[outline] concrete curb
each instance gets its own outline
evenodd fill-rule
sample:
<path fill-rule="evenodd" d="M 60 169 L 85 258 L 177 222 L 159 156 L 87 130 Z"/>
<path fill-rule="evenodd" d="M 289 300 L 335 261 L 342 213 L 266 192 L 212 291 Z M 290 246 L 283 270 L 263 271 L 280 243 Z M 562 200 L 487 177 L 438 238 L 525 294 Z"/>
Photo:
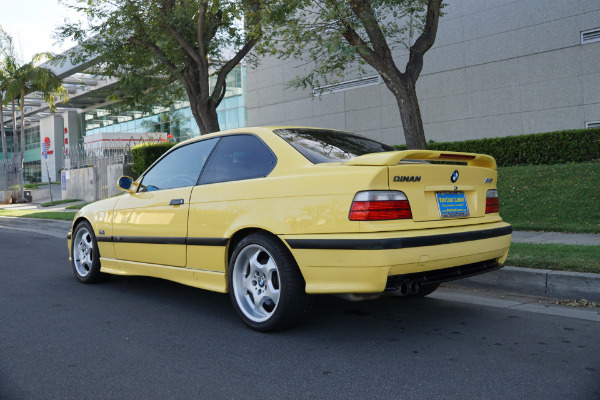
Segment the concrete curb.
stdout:
<path fill-rule="evenodd" d="M 520 294 L 563 299 L 585 299 L 596 302 L 600 302 L 600 274 L 557 271 L 506 266 L 502 269 L 476 276 L 447 283 L 446 286 L 455 286 L 484 289 L 503 291 Z"/>
<path fill-rule="evenodd" d="M 514 243 L 552 244 L 583 245 L 600 245 L 600 234 L 581 234 L 554 232 L 540 232 L 518 231 L 514 231 L 513 230 L 511 240 Z"/>

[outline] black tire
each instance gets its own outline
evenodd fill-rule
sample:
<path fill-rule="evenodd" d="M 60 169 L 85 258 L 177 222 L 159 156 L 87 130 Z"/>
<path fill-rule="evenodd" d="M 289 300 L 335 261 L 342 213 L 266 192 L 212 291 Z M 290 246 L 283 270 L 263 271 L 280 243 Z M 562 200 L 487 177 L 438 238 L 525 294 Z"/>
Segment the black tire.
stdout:
<path fill-rule="evenodd" d="M 430 284 L 421 286 L 419 287 L 419 291 L 415 294 L 410 294 L 403 296 L 394 296 L 399 299 L 404 299 L 419 298 L 424 297 L 432 293 L 439 288 L 440 284 L 441 283 L 433 283 L 435 284 Z"/>
<path fill-rule="evenodd" d="M 81 283 L 94 283 L 102 281 L 106 278 L 106 274 L 100 272 L 101 265 L 100 262 L 100 254 L 98 249 L 97 242 L 94 232 L 88 221 L 81 221 L 74 230 L 72 236 L 71 253 L 72 265 L 75 276 Z"/>
<path fill-rule="evenodd" d="M 231 258 L 229 266 L 229 292 L 234 308 L 245 323 L 252 328 L 262 332 L 283 330 L 298 325 L 307 317 L 313 300 L 305 293 L 305 282 L 293 257 L 286 247 L 274 236 L 264 233 L 253 233 L 242 239 L 236 246 Z"/>

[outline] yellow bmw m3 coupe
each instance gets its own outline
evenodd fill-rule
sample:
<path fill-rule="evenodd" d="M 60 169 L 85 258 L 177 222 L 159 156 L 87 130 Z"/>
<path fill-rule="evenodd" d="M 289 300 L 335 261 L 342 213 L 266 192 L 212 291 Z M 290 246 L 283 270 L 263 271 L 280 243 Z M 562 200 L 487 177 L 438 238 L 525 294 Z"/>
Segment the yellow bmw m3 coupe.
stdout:
<path fill-rule="evenodd" d="M 281 330 L 299 323 L 309 312 L 312 294 L 339 294 L 354 299 L 387 295 L 407 298 L 429 295 L 443 282 L 483 273 L 502 267 L 509 250 L 512 229 L 499 215 L 496 162 L 490 155 L 422 150 L 396 151 L 391 147 L 353 133 L 323 129 L 295 127 L 256 127 L 219 132 L 183 142 L 169 150 L 136 180 L 122 176 L 117 185 L 126 193 L 87 205 L 77 213 L 67 240 L 74 274 L 82 283 L 100 282 L 107 274 L 152 276 L 230 295 L 234 307 L 244 323 L 259 331 Z"/>

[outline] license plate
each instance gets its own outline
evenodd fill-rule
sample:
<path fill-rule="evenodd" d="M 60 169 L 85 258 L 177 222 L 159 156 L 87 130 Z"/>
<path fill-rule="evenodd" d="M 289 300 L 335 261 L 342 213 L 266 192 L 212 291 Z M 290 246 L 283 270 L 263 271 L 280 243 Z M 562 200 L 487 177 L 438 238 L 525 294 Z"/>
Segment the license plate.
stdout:
<path fill-rule="evenodd" d="M 467 217 L 469 216 L 469 212 L 464 192 L 436 192 L 437 200 L 439 207 L 440 213 L 442 218 L 448 218 Z"/>

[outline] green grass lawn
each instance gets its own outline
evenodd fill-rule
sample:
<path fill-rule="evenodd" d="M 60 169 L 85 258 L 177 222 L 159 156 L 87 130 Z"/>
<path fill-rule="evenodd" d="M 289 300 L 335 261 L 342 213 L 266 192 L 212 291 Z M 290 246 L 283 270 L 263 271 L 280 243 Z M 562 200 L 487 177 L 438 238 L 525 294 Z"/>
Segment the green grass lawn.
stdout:
<path fill-rule="evenodd" d="M 91 202 L 86 202 L 88 203 L 83 203 L 75 205 L 73 205 L 65 207 L 65 209 L 68 209 L 79 210 L 85 206 L 89 204 L 91 204 Z"/>
<path fill-rule="evenodd" d="M 521 267 L 565 271 L 583 272 L 600 273 L 600 246 L 569 245 L 551 244 L 512 243 L 506 265 Z"/>
<path fill-rule="evenodd" d="M 0 216 L 9 217 L 22 217 L 29 218 L 48 219 L 61 220 L 72 221 L 76 213 L 77 212 L 56 212 L 48 211 L 26 210 L 12 210 L 0 209 Z"/>
<path fill-rule="evenodd" d="M 64 200 L 60 200 L 44 203 L 40 204 L 41 207 L 47 207 L 64 204 L 73 202 L 82 201 L 78 199 L 66 199 Z"/>
<path fill-rule="evenodd" d="M 598 180 L 600 173 L 600 162 L 548 165 L 521 166 L 498 168 L 498 186 L 500 201 L 500 213 L 503 219 L 512 224 L 515 230 L 546 231 L 590 233 L 600 233 L 600 184 Z"/>

